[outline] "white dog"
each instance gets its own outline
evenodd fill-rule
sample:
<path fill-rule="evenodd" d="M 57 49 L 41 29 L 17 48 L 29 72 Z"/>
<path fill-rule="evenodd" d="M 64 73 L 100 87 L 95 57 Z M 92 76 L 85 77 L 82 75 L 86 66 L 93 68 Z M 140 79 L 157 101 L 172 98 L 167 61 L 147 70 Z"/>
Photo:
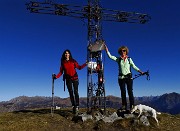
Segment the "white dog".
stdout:
<path fill-rule="evenodd" d="M 151 113 L 153 118 L 156 120 L 158 126 L 159 124 L 159 123 L 157 119 L 157 114 L 161 114 L 162 113 L 158 112 L 154 109 L 148 106 L 139 104 L 139 105 L 134 106 L 132 110 L 131 109 L 131 114 L 137 110 L 139 110 L 139 115 L 138 116 L 139 118 L 142 113 L 143 112 L 147 112 Z"/>

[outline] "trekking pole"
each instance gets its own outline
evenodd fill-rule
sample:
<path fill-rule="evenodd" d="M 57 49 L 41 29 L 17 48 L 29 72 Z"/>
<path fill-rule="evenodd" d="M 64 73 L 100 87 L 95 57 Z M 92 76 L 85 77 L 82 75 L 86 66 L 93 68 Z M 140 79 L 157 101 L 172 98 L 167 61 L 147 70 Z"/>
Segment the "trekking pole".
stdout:
<path fill-rule="evenodd" d="M 65 75 L 63 73 L 63 77 L 64 85 L 64 92 L 65 90 Z"/>
<path fill-rule="evenodd" d="M 146 75 L 146 79 L 149 80 L 150 80 L 149 70 L 145 72 L 144 71 L 143 75 Z"/>
<path fill-rule="evenodd" d="M 53 118 L 54 110 L 54 74 L 52 74 L 52 100 L 51 113 L 51 114 Z"/>
<path fill-rule="evenodd" d="M 134 76 L 133 80 L 143 75 L 144 75 L 148 76 L 145 78 L 148 80 L 150 80 L 149 70 L 143 73 L 144 74 L 139 74 L 135 75 L 135 78 Z"/>

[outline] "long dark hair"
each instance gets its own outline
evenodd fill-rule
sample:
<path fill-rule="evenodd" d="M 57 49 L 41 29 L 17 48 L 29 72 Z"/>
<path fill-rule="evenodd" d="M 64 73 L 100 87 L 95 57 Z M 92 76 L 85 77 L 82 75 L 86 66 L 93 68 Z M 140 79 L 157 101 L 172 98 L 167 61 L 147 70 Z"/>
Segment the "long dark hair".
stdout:
<path fill-rule="evenodd" d="M 70 55 L 69 59 L 72 60 L 73 58 L 71 53 L 69 49 L 66 49 L 63 53 L 61 59 L 61 66 L 64 60 L 66 60 L 65 55 L 65 54 L 67 51 Z"/>

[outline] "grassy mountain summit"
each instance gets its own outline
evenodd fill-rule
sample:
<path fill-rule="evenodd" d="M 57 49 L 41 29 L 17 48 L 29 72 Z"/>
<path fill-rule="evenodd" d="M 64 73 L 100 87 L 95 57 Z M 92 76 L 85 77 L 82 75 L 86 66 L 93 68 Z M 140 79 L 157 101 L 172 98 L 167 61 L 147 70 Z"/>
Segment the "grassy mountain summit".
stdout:
<path fill-rule="evenodd" d="M 45 109 L 41 109 L 25 110 L 17 111 L 2 113 L 0 115 L 0 130 L 9 131 L 67 131 L 71 130 L 76 131 L 97 131 L 95 130 L 104 131 L 132 131 L 130 130 L 137 131 L 150 131 L 148 130 L 155 131 L 159 130 L 162 131 L 179 131 L 180 127 L 179 122 L 180 124 L 180 115 L 171 115 L 166 113 L 162 113 L 162 114 L 157 116 L 160 125 L 158 127 L 155 121 L 152 117 L 149 117 L 150 126 L 146 126 L 134 121 L 139 119 L 130 118 L 126 118 L 114 121 L 113 123 L 106 123 L 103 121 L 97 121 L 94 119 L 90 119 L 84 122 L 80 120 L 75 121 L 73 120 L 74 116 L 70 108 L 64 108 L 60 110 L 55 110 L 53 117 L 52 118 L 51 112 L 52 111 L 48 108 Z M 115 112 L 116 110 L 111 108 L 107 108 L 108 112 Z M 81 108 L 79 112 L 85 112 L 86 110 L 85 108 Z"/>
<path fill-rule="evenodd" d="M 85 121 L 83 121 L 76 116 L 72 113 L 72 109 L 69 107 L 71 106 L 69 98 L 65 98 L 55 97 L 55 105 L 61 107 L 61 109 L 56 109 L 52 118 L 51 112 L 52 98 L 50 97 L 37 96 L 33 97 L 21 96 L 14 98 L 9 101 L 0 102 L 0 131 L 61 131 L 67 131 L 71 130 L 78 131 L 84 130 L 83 131 L 117 131 L 158 131 L 156 130 L 165 131 L 179 131 L 180 127 L 179 122 L 180 124 L 180 94 L 172 92 L 174 93 L 165 94 L 161 96 L 139 97 L 135 97 L 136 104 L 140 104 L 139 103 L 151 106 L 162 113 L 162 114 L 156 116 L 159 121 L 159 126 L 157 126 L 156 122 L 151 116 L 147 116 L 148 119 L 151 126 L 147 126 L 141 123 L 140 118 L 134 117 L 124 118 L 116 120 L 112 123 L 105 122 L 102 120 L 96 120 L 93 115 L 93 119 L 89 119 Z M 107 112 L 112 115 L 121 105 L 121 98 L 113 96 L 106 96 L 107 104 Z M 80 99 L 80 113 L 84 113 L 87 112 L 86 105 L 86 97 Z"/>

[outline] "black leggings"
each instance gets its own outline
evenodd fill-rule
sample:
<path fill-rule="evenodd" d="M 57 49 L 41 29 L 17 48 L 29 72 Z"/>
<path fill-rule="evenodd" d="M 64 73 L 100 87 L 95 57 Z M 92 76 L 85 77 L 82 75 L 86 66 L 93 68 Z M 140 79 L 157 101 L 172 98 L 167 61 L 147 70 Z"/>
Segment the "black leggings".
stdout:
<path fill-rule="evenodd" d="M 66 84 L 68 89 L 69 94 L 72 105 L 73 106 L 79 106 L 79 95 L 78 90 L 79 80 L 78 79 L 76 80 L 66 80 Z"/>
<path fill-rule="evenodd" d="M 134 105 L 134 101 L 133 88 L 133 80 L 131 79 L 126 78 L 122 79 L 118 79 L 118 82 L 120 87 L 122 100 L 122 107 L 123 105 L 126 109 L 127 107 L 126 94 L 126 90 L 125 86 L 127 85 L 127 89 L 129 97 L 130 107 L 130 108 Z"/>

